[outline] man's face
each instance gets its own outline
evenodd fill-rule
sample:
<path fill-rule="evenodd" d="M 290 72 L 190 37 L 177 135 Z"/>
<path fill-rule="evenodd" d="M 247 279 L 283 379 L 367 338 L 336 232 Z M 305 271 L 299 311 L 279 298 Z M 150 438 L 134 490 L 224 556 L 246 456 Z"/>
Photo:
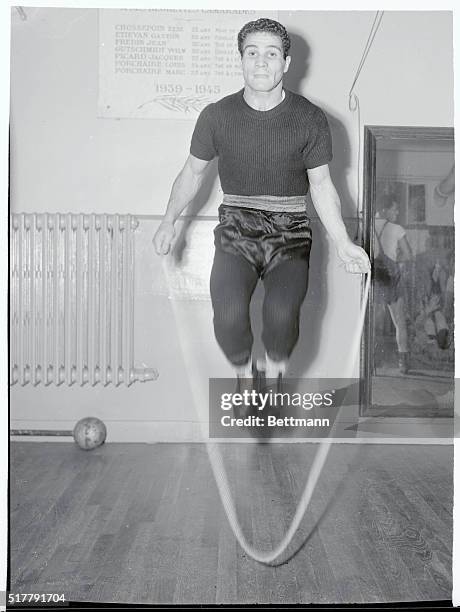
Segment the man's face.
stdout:
<path fill-rule="evenodd" d="M 255 91 L 260 92 L 268 92 L 273 90 L 282 80 L 284 73 L 287 72 L 291 59 L 289 56 L 284 59 L 282 42 L 280 37 L 274 34 L 266 32 L 255 32 L 247 35 L 243 45 L 242 66 L 244 80 L 246 85 Z"/>

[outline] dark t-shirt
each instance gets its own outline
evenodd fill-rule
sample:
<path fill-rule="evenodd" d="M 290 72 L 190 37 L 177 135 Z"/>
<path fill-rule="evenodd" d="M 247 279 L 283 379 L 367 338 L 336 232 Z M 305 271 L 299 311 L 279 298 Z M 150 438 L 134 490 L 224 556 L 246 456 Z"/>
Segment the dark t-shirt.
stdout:
<path fill-rule="evenodd" d="M 320 108 L 302 96 L 285 89 L 285 99 L 273 109 L 266 111 L 255 110 L 246 103 L 243 96 L 244 89 L 204 108 L 198 118 L 192 137 L 190 153 L 201 160 L 211 160 L 217 156 L 220 181 L 224 193 L 238 195 L 262 195 L 283 196 L 306 195 L 309 187 L 307 170 L 326 164 L 332 159 L 332 144 L 330 131 L 325 114 Z"/>

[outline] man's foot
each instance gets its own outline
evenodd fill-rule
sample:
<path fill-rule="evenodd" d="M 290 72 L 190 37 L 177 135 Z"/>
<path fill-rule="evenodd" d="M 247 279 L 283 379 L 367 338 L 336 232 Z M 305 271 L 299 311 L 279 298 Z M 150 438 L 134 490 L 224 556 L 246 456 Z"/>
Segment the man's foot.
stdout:
<path fill-rule="evenodd" d="M 237 374 L 235 393 L 242 395 L 242 401 L 241 405 L 233 404 L 233 413 L 236 418 L 247 418 L 245 417 L 256 415 L 258 411 L 258 403 L 257 399 L 259 374 L 255 365 L 252 365 L 252 375 L 249 377 L 247 373 L 241 374 Z"/>
<path fill-rule="evenodd" d="M 286 371 L 287 365 L 287 359 L 283 360 L 272 360 L 267 352 L 265 356 L 264 373 L 264 377 L 262 387 L 264 393 L 269 394 L 266 406 L 266 413 L 277 418 L 281 415 L 282 409 L 282 399 L 280 395 L 283 391 L 283 377 Z"/>
<path fill-rule="evenodd" d="M 282 400 L 279 396 L 279 394 L 283 393 L 283 376 L 282 372 L 278 372 L 277 376 L 273 378 L 268 378 L 264 372 L 261 383 L 261 393 L 266 394 L 268 397 L 265 407 L 265 411 L 266 415 L 274 416 L 277 418 L 281 415 L 282 409 Z"/>

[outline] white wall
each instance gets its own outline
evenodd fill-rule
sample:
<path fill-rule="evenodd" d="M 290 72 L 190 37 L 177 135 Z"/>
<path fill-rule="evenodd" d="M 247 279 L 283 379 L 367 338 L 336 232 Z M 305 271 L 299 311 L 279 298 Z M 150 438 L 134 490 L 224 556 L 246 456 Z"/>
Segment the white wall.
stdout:
<path fill-rule="evenodd" d="M 13 10 L 11 94 L 11 203 L 13 212 L 128 212 L 142 216 L 135 258 L 144 282 L 136 286 L 136 359 L 160 370 L 159 381 L 119 388 L 12 388 L 11 409 L 13 427 L 71 428 L 76 419 L 91 413 L 103 417 L 115 439 L 194 439 L 197 431 L 190 408 L 189 383 L 169 302 L 158 294 L 159 263 L 151 251 L 150 241 L 158 221 L 141 215 L 162 214 L 174 179 L 187 154 L 194 122 L 161 120 L 114 120 L 97 118 L 98 57 L 97 11 L 93 9 L 26 9 L 30 19 L 22 21 Z M 361 125 L 453 126 L 452 18 L 449 12 L 386 12 L 356 89 L 361 103 Z M 352 237 L 355 231 L 353 216 L 356 209 L 359 135 L 357 114 L 348 110 L 348 93 L 374 18 L 372 12 L 289 12 L 280 12 L 279 18 L 294 35 L 293 62 L 286 84 L 320 104 L 328 114 L 334 137 L 334 158 L 331 167 Z M 309 294 L 302 313 L 302 335 L 292 361 L 291 375 L 341 376 L 346 365 L 359 307 L 360 280 L 343 272 L 318 222 L 314 221 L 315 238 Z M 213 338 L 209 301 L 190 303 L 184 317 L 200 335 L 193 340 L 204 377 L 214 374 L 224 376 L 231 373 Z M 218 182 L 211 180 L 201 214 L 214 215 L 220 198 Z M 191 224 L 189 242 L 193 243 L 199 223 L 209 223 L 209 256 L 200 272 L 208 272 L 212 248 L 212 219 Z"/>

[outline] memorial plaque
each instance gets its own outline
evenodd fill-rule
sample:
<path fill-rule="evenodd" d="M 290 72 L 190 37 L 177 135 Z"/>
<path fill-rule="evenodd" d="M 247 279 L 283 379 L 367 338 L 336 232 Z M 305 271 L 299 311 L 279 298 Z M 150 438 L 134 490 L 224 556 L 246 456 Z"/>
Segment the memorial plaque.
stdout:
<path fill-rule="evenodd" d="M 277 11 L 232 11 L 132 9 L 99 9 L 99 93 L 98 116 L 109 118 L 120 118 L 195 119 L 206 105 L 242 88 L 243 84 L 240 56 L 237 47 L 237 35 L 243 24 L 261 17 L 277 19 Z"/>

